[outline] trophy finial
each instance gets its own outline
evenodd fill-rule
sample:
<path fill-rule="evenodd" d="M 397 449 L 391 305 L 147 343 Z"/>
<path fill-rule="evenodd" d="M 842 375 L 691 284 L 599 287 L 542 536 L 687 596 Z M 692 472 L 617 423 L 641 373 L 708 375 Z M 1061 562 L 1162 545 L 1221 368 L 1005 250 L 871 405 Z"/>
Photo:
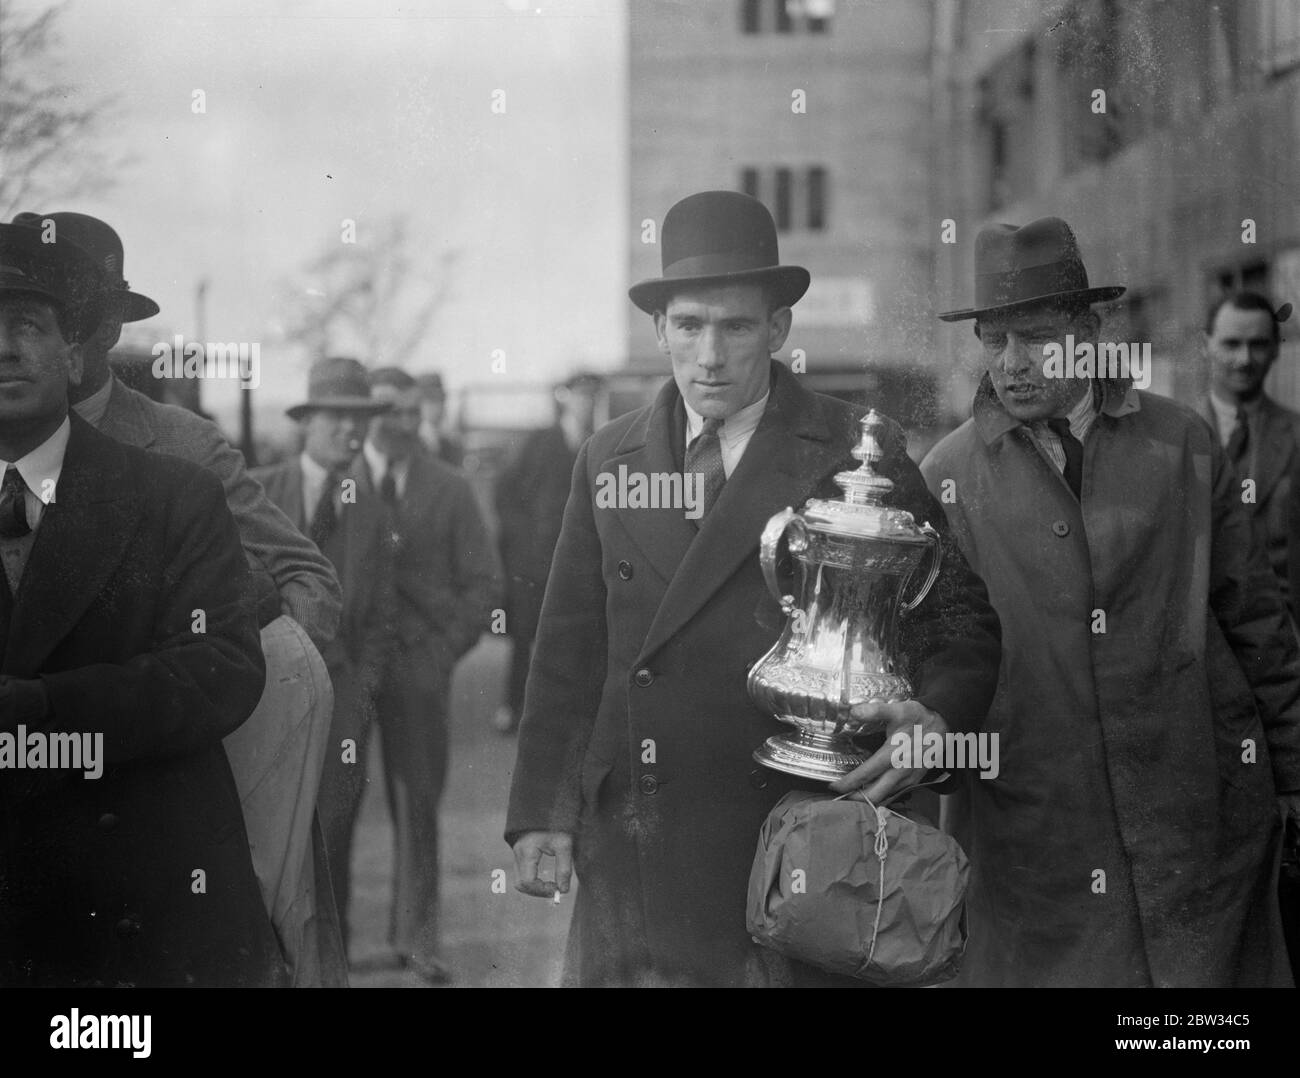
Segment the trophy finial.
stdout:
<path fill-rule="evenodd" d="M 861 420 L 862 434 L 859 442 L 851 451 L 852 456 L 863 463 L 857 470 L 839 473 L 834 479 L 844 492 L 846 503 L 857 505 L 881 506 L 885 497 L 892 491 L 894 483 L 886 477 L 877 474 L 873 465 L 884 457 L 884 452 L 878 433 L 884 426 L 883 419 L 873 407 Z"/>

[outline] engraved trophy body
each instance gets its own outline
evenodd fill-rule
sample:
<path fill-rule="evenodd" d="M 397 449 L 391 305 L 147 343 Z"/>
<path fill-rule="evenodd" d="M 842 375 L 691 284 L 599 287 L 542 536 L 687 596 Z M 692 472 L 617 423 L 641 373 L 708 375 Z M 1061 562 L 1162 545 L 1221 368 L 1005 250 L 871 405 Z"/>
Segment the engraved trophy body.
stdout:
<path fill-rule="evenodd" d="M 884 731 L 884 721 L 862 723 L 852 718 L 851 707 L 867 702 L 909 700 L 912 691 L 897 654 L 896 616 L 918 606 L 938 576 L 941 554 L 938 533 L 927 523 L 918 527 L 910 513 L 884 505 L 893 481 L 874 472 L 874 464 L 884 456 L 877 435 L 883 423 L 873 408 L 862 420 L 862 439 L 852 452 L 862 467 L 835 475 L 844 499 L 809 499 L 801 513 L 788 508 L 772 517 L 761 534 L 760 557 L 766 583 L 788 618 L 779 640 L 751 670 L 746 687 L 757 705 L 794 729 L 770 738 L 752 754 L 759 764 L 798 776 L 828 782 L 848 774 L 869 757 L 853 739 Z M 801 597 L 781 593 L 776 572 L 777 550 L 783 537 L 798 567 Z M 930 570 L 916 597 L 904 603 L 901 594 L 929 550 L 931 554 Z"/>

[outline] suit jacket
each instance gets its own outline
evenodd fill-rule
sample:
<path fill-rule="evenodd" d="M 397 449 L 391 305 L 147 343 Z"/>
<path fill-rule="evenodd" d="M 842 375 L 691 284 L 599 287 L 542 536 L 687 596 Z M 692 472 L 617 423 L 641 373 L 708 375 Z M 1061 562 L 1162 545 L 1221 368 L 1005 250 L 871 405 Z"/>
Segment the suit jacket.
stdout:
<path fill-rule="evenodd" d="M 346 475 L 355 482 L 355 503 L 344 502 L 339 511 L 339 525 L 322 550 L 335 569 L 342 586 L 343 603 L 338 634 L 324 652 L 329 667 L 336 671 L 342 663 L 361 675 L 364 683 L 371 688 L 377 685 L 389 651 L 392 634 L 394 536 L 390 516 L 372 486 L 363 460 L 359 455 Z M 265 487 L 266 495 L 304 535 L 309 527 L 303 502 L 303 476 L 298 455 L 278 464 L 254 469 L 251 476 Z"/>
<path fill-rule="evenodd" d="M 860 409 L 805 390 L 786 368 L 774 362 L 768 407 L 739 463 L 698 532 L 680 509 L 597 508 L 593 497 L 601 474 L 679 472 L 680 393 L 670 381 L 653 404 L 600 429 L 581 449 L 549 580 L 527 690 L 507 821 L 507 842 L 528 830 L 577 832 L 579 879 L 600 878 L 603 890 L 631 889 L 644 917 L 646 944 L 655 967 L 697 983 L 746 984 L 759 957 L 745 929 L 745 896 L 760 825 L 777 800 L 793 786 L 787 776 L 755 766 L 750 753 L 783 726 L 752 703 L 745 688 L 749 668 L 776 642 L 784 619 L 764 583 L 757 554 L 760 533 L 772 514 L 814 496 L 841 496 L 832 476 L 858 464 L 849 453 L 860 437 Z M 877 468 L 897 484 L 891 501 L 943 531 L 944 565 L 930 597 L 901 623 L 916 697 L 958 729 L 978 728 L 995 690 L 1000 651 L 998 623 L 982 587 L 947 534 L 942 508 L 928 494 L 898 426 L 887 420 L 886 455 Z M 636 840 L 639 870 L 604 879 L 600 862 L 587 856 L 586 833 L 604 827 L 605 782 L 621 784 L 611 797 L 631 807 L 613 826 Z"/>
<path fill-rule="evenodd" d="M 1269 561 L 1282 586 L 1284 597 L 1289 598 L 1288 541 L 1290 533 L 1290 504 L 1292 492 L 1292 472 L 1300 462 L 1300 414 L 1281 405 L 1268 396 L 1263 396 L 1260 406 L 1258 444 L 1254 457 L 1254 475 L 1239 475 L 1239 480 L 1251 479 L 1255 480 L 1255 501 L 1247 504 L 1255 522 L 1262 530 Z M 1201 401 L 1200 412 L 1218 435 L 1217 419 L 1207 396 Z"/>
<path fill-rule="evenodd" d="M 281 610 L 301 624 L 317 647 L 322 649 L 337 631 L 342 605 L 339 582 L 331 564 L 273 503 L 246 469 L 243 456 L 229 444 L 215 424 L 183 408 L 157 402 L 115 380 L 99 430 L 123 443 L 188 459 L 216 475 L 221 480 L 247 556 L 255 571 L 268 575 L 280 597 Z"/>
<path fill-rule="evenodd" d="M 448 671 L 477 641 L 501 592 L 501 573 L 495 551 L 469 481 L 462 474 L 421 449 L 411 459 L 405 487 L 394 521 L 397 537 L 395 618 L 398 645 L 408 649 L 424 649 Z"/>
<path fill-rule="evenodd" d="M 0 770 L 0 981 L 19 984 L 262 985 L 281 983 L 285 971 L 252 869 L 238 797 L 221 741 L 251 714 L 262 691 L 264 671 L 257 626 L 246 597 L 248 569 L 218 480 L 190 463 L 118 444 L 74 416 L 56 500 L 46 508 L 17 594 L 0 671 L 9 676 L 43 679 L 50 705 L 41 733 L 102 735 L 104 772 L 97 780 L 69 771 Z"/>

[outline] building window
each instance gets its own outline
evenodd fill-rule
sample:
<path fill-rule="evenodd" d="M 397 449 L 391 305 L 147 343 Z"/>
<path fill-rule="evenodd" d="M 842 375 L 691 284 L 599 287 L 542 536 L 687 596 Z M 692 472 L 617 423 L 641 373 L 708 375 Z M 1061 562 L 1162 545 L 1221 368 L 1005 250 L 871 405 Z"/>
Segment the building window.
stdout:
<path fill-rule="evenodd" d="M 811 230 L 821 230 L 825 228 L 826 210 L 826 170 L 821 167 L 814 167 L 809 169 L 807 190 L 808 198 L 808 208 L 807 227 Z"/>
<path fill-rule="evenodd" d="M 827 228 L 828 218 L 829 183 L 828 170 L 823 166 L 812 166 L 802 170 L 784 166 L 772 168 L 745 167 L 741 169 L 739 187 L 746 195 L 766 201 L 779 231 L 784 232 L 802 229 L 809 231 L 823 231 Z M 765 191 L 771 195 L 770 200 L 762 198 Z"/>
<path fill-rule="evenodd" d="M 768 30 L 783 34 L 792 34 L 801 31 L 813 34 L 828 34 L 836 0 L 740 0 L 740 22 L 742 32 L 747 35 L 756 35 Z M 765 15 L 772 21 L 767 22 Z"/>
<path fill-rule="evenodd" d="M 774 214 L 778 231 L 789 231 L 791 226 L 792 209 L 791 172 L 788 168 L 777 168 L 775 176 L 775 201 Z"/>

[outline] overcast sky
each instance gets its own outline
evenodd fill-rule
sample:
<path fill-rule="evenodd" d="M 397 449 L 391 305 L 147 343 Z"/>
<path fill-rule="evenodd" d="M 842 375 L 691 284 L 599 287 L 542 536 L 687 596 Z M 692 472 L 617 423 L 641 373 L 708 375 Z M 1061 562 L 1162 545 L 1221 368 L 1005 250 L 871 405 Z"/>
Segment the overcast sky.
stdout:
<path fill-rule="evenodd" d="M 626 20 L 620 0 L 465 0 L 310 2 L 303 0 L 73 0 L 61 23 L 63 75 L 79 82 L 85 94 L 118 96 L 119 114 L 107 136 L 135 155 L 116 188 L 100 196 L 28 206 L 40 212 L 74 209 L 104 218 L 116 227 L 126 243 L 125 271 L 133 286 L 159 301 L 164 314 L 144 325 L 160 339 L 195 331 L 194 283 L 209 276 L 208 338 L 263 342 L 261 406 L 294 400 L 306 382 L 301 359 L 271 344 L 279 321 L 277 285 L 340 238 L 340 221 L 353 218 L 362 243 L 370 226 L 396 214 L 408 215 L 431 264 L 444 249 L 458 254 L 451 298 L 437 316 L 427 353 L 404 358 L 411 371 L 439 368 L 453 385 L 488 379 L 493 350 L 504 350 L 509 379 L 547 381 L 579 366 L 608 367 L 622 357 L 625 330 Z M 213 382 L 205 386 L 204 405 L 226 415 L 239 391 Z M 191 111 L 196 88 L 206 94 L 206 114 Z M 505 114 L 491 111 L 495 90 L 505 90 Z"/>

